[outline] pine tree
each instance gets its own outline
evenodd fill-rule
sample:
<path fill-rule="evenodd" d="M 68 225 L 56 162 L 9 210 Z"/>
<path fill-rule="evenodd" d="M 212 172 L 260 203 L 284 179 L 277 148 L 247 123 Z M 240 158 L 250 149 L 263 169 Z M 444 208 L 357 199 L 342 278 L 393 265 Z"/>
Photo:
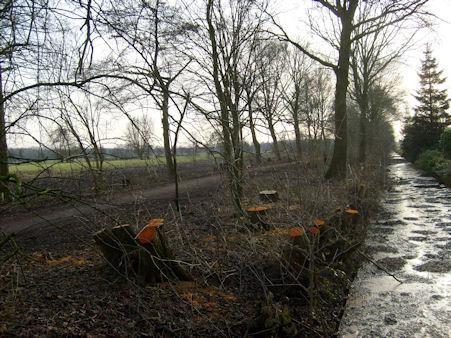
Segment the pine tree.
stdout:
<path fill-rule="evenodd" d="M 429 44 L 424 54 L 425 58 L 422 63 L 421 70 L 419 74 L 420 80 L 420 87 L 415 98 L 418 100 L 419 104 L 415 109 L 416 118 L 430 124 L 437 124 L 443 127 L 447 122 L 449 118 L 447 111 L 449 108 L 449 101 L 446 89 L 440 89 L 439 86 L 443 84 L 446 80 L 442 75 L 443 72 L 438 70 L 437 60 L 432 55 L 432 51 Z"/>
<path fill-rule="evenodd" d="M 438 66 L 436 59 L 432 55 L 431 45 L 427 45 L 419 74 L 420 80 L 420 87 L 415 96 L 418 104 L 415 108 L 415 115 L 407 120 L 404 132 L 405 136 L 401 146 L 405 157 L 413 161 L 417 159 L 419 154 L 423 151 L 438 146 L 441 135 L 446 127 L 450 122 L 450 116 L 448 112 L 450 99 L 448 99 L 447 90 L 439 88 L 446 80 Z"/>

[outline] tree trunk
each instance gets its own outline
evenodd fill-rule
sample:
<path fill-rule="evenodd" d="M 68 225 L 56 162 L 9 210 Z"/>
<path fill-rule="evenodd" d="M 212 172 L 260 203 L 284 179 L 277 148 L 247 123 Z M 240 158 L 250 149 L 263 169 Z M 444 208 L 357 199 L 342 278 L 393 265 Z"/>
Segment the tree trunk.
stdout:
<path fill-rule="evenodd" d="M 335 139 L 332 159 L 325 175 L 326 178 L 346 178 L 347 150 L 347 107 L 346 100 L 349 81 L 348 75 L 350 64 L 351 41 L 352 25 L 352 20 L 355 10 L 350 9 L 351 13 L 347 12 L 341 16 L 342 30 L 340 36 L 340 44 L 338 66 L 335 70 L 336 78 L 335 103 Z"/>
<path fill-rule="evenodd" d="M 369 114 L 369 94 L 368 96 L 369 88 L 369 76 L 364 75 L 361 82 L 357 75 L 358 73 L 357 65 L 353 61 L 352 66 L 353 68 L 356 97 L 360 112 L 359 121 L 359 136 L 358 155 L 357 160 L 360 165 L 365 162 L 366 158 L 367 138 L 368 138 L 367 131 L 367 122 Z"/>
<path fill-rule="evenodd" d="M 301 134 L 299 124 L 300 126 L 299 116 L 300 106 L 299 108 L 300 100 L 300 89 L 298 84 L 295 84 L 295 101 L 293 105 L 291 105 L 292 109 L 293 109 L 292 114 L 294 127 L 295 137 L 297 160 L 301 160 L 302 158 L 302 149 Z"/>
<path fill-rule="evenodd" d="M 232 104 L 233 109 L 231 109 L 233 127 L 232 131 L 233 139 L 232 139 L 234 159 L 232 164 L 234 180 L 233 181 L 234 186 L 233 190 L 235 203 L 241 209 L 241 202 L 243 194 L 243 169 L 244 165 L 243 161 L 242 138 L 242 128 L 241 124 L 239 120 L 239 113 L 235 106 Z"/>
<path fill-rule="evenodd" d="M 11 200 L 11 195 L 8 186 L 9 167 L 8 166 L 8 150 L 6 134 L 6 117 L 5 106 L 3 100 L 3 91 L 2 70 L 0 64 L 0 202 L 7 202 Z M 4 178 L 4 180 L 1 179 Z"/>
<path fill-rule="evenodd" d="M 367 117 L 366 111 L 365 111 L 361 109 L 361 113 L 359 121 L 360 133 L 359 145 L 358 154 L 358 162 L 361 164 L 365 162 L 366 160 L 367 137 L 367 120 L 366 115 Z"/>
<path fill-rule="evenodd" d="M 324 120 L 321 125 L 321 136 L 323 145 L 322 150 L 323 148 L 323 161 L 325 165 L 327 163 L 328 153 L 328 144 L 325 133 Z"/>
<path fill-rule="evenodd" d="M 256 135 L 255 126 L 253 118 L 253 113 L 249 104 L 249 127 L 251 132 L 253 144 L 254 146 L 256 158 L 257 163 L 261 163 L 261 147 Z"/>
<path fill-rule="evenodd" d="M 277 159 L 280 161 L 281 161 L 281 156 L 278 143 L 277 136 L 275 131 L 274 126 L 272 122 L 272 119 L 268 119 L 268 126 L 273 142 L 273 149 Z"/>
<path fill-rule="evenodd" d="M 295 138 L 296 146 L 297 160 L 301 160 L 302 158 L 302 151 L 301 134 L 299 126 L 299 120 L 300 119 L 296 118 L 294 120 L 294 126 Z"/>
<path fill-rule="evenodd" d="M 242 163 L 240 150 L 241 144 L 239 135 L 241 128 L 238 118 L 239 117 L 232 113 L 232 127 L 230 124 L 230 109 L 233 108 L 229 101 L 232 99 L 225 94 L 228 83 L 224 83 L 224 89 L 221 82 L 220 65 L 218 49 L 218 44 L 216 38 L 216 34 L 212 19 L 214 0 L 209 0 L 207 3 L 206 17 L 207 21 L 209 38 L 211 45 L 212 71 L 212 75 L 215 87 L 216 94 L 220 105 L 220 121 L 222 129 L 224 149 L 224 158 L 226 165 L 232 199 L 235 209 L 242 214 L 243 212 L 241 204 L 242 186 Z"/>
<path fill-rule="evenodd" d="M 171 177 L 174 175 L 174 167 L 173 162 L 170 142 L 169 123 L 169 91 L 165 88 L 161 87 L 163 96 L 162 101 L 161 110 L 162 108 L 162 117 L 163 137 L 165 156 L 168 173 Z"/>

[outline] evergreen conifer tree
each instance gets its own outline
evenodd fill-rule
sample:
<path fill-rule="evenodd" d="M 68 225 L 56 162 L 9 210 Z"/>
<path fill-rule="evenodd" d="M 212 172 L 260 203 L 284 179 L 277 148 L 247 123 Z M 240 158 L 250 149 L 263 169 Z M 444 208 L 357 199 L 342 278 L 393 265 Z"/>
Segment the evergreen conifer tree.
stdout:
<path fill-rule="evenodd" d="M 415 108 L 415 115 L 406 121 L 404 132 L 404 139 L 402 143 L 402 148 L 404 156 L 412 161 L 416 160 L 422 151 L 438 146 L 441 135 L 446 127 L 450 122 L 450 116 L 448 112 L 450 99 L 448 99 L 447 90 L 439 88 L 446 80 L 438 66 L 436 59 L 433 57 L 430 45 L 427 45 L 419 74 L 420 80 L 420 87 L 415 96 L 418 104 Z"/>

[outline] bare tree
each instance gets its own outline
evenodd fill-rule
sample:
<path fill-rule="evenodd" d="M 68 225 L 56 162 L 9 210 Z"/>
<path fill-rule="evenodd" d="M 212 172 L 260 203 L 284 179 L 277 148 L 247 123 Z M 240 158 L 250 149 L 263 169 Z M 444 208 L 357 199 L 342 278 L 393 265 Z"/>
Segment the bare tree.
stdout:
<path fill-rule="evenodd" d="M 349 81 L 350 58 L 353 44 L 365 36 L 379 32 L 386 27 L 391 26 L 403 21 L 412 16 L 421 14 L 422 7 L 426 4 L 428 0 L 387 0 L 379 1 L 345 0 L 341 1 L 319 0 L 312 0 L 322 12 L 323 18 L 331 17 L 331 30 L 324 26 L 324 22 L 319 26 L 315 26 L 311 19 L 311 27 L 313 31 L 337 50 L 337 56 L 335 60 L 329 60 L 321 55 L 318 51 L 312 51 L 304 45 L 291 39 L 282 26 L 273 20 L 275 24 L 280 31 L 279 38 L 284 41 L 288 41 L 308 56 L 322 65 L 334 71 L 336 80 L 334 105 L 335 109 L 335 139 L 333 155 L 328 169 L 325 175 L 327 179 L 333 177 L 342 178 L 346 176 L 347 152 L 347 105 L 346 100 Z M 362 16 L 355 16 L 360 11 L 369 14 Z M 366 30 L 358 30 L 365 25 Z"/>
<path fill-rule="evenodd" d="M 101 130 L 102 126 L 102 116 L 107 115 L 107 111 L 111 109 L 104 100 L 94 97 L 86 91 L 80 92 L 58 89 L 58 105 L 51 108 L 59 113 L 55 119 L 58 123 L 58 128 L 62 128 L 68 134 L 66 138 L 70 141 L 70 148 L 78 150 L 75 154 L 71 153 L 71 157 L 76 156 L 82 158 L 91 176 L 95 191 L 100 191 L 103 187 L 103 173 L 104 154 L 102 148 L 103 135 Z"/>
<path fill-rule="evenodd" d="M 151 96 L 162 113 L 163 141 L 167 168 L 170 175 L 174 174 L 173 162 L 171 153 L 170 124 L 169 111 L 174 82 L 182 73 L 190 62 L 184 49 L 187 45 L 184 39 L 195 27 L 182 19 L 180 9 L 159 0 L 151 1 L 132 2 L 125 0 L 115 0 L 106 8 L 99 8 L 102 23 L 113 33 L 117 41 L 120 41 L 123 51 L 119 54 L 120 58 L 116 61 L 134 84 L 139 84 L 139 88 L 143 89 L 146 94 Z"/>
<path fill-rule="evenodd" d="M 384 27 L 373 34 L 365 35 L 354 43 L 351 59 L 351 63 L 353 80 L 353 85 L 351 93 L 353 98 L 357 103 L 360 111 L 359 130 L 358 162 L 361 163 L 365 162 L 366 158 L 368 139 L 368 132 L 370 101 L 370 94 L 378 92 L 378 88 L 373 88 L 385 77 L 389 76 L 390 66 L 398 60 L 410 46 L 417 30 L 415 28 L 412 33 L 402 35 L 402 31 L 409 22 L 404 22 L 397 25 Z M 362 25 L 355 31 L 358 35 L 368 29 L 367 25 Z M 361 12 L 359 21 L 363 21 L 369 13 L 365 12 Z M 385 23 L 381 22 L 378 24 L 382 25 Z"/>
<path fill-rule="evenodd" d="M 252 43 L 248 45 L 249 50 L 247 51 L 249 63 L 247 72 L 240 75 L 240 81 L 243 86 L 245 95 L 244 99 L 246 103 L 246 107 L 248 112 L 248 122 L 247 124 L 250 130 L 257 163 L 261 163 L 262 159 L 261 150 L 261 146 L 257 136 L 257 129 L 256 125 L 258 117 L 257 97 L 259 92 L 261 89 L 261 81 L 259 81 L 259 77 L 258 68 L 261 49 L 257 47 L 260 43 L 259 38 L 260 33 L 257 31 L 253 38 Z"/>
<path fill-rule="evenodd" d="M 208 119 L 213 119 L 219 123 L 223 148 L 223 157 L 225 162 L 231 195 L 234 206 L 238 211 L 242 212 L 241 206 L 243 178 L 243 138 L 242 131 L 244 123 L 243 114 L 246 108 L 246 103 L 244 99 L 244 87 L 243 74 L 249 75 L 250 69 L 250 63 L 246 53 L 248 47 L 254 40 L 255 33 L 260 29 L 262 13 L 259 9 L 256 2 L 252 0 L 240 1 L 236 0 L 227 2 L 219 0 L 207 0 L 205 8 L 205 18 L 199 18 L 199 25 L 204 28 L 199 31 L 199 47 L 204 55 L 196 59 L 201 69 L 197 71 L 197 75 L 202 83 L 211 91 L 214 97 L 214 103 L 218 108 L 218 114 L 208 113 L 209 109 L 202 109 Z"/>
<path fill-rule="evenodd" d="M 86 49 L 80 56 L 78 46 L 86 44 L 79 41 L 77 34 L 73 34 L 75 28 L 84 30 L 86 23 L 90 21 L 83 2 L 38 0 L 34 1 L 16 0 L 9 0 L 0 4 L 0 159 L 0 177 L 2 182 L 13 179 L 8 170 L 8 137 L 19 124 L 31 117 L 35 117 L 41 104 L 45 99 L 45 93 L 48 88 L 69 86 L 78 88 L 95 79 L 100 79 L 102 75 L 75 72 L 76 67 L 83 64 L 83 60 L 88 53 Z M 7 184 L 0 184 L 0 194 L 8 201 L 9 195 Z M 80 28 L 78 19 L 82 19 L 85 23 Z M 87 26 L 87 30 L 91 33 L 91 29 Z"/>
<path fill-rule="evenodd" d="M 281 159 L 281 155 L 278 142 L 278 139 L 275 127 L 276 123 L 280 121 L 282 110 L 282 80 L 286 59 L 287 48 L 286 44 L 275 41 L 264 41 L 258 47 L 262 50 L 258 53 L 257 68 L 256 70 L 258 75 L 260 85 L 260 89 L 257 94 L 259 110 L 263 117 L 266 123 L 272 139 L 274 153 L 279 162 Z"/>
<path fill-rule="evenodd" d="M 7 134 L 6 121 L 6 115 L 3 97 L 3 93 L 2 64 L 0 60 L 0 201 L 9 201 L 10 197 L 10 193 L 7 184 L 8 179 L 9 175 L 8 156 Z"/>
<path fill-rule="evenodd" d="M 142 116 L 132 121 L 130 121 L 127 128 L 125 138 L 126 136 L 127 143 L 134 151 L 140 160 L 149 158 L 152 146 L 151 142 L 153 131 L 152 121 L 149 116 L 143 115 Z"/>
<path fill-rule="evenodd" d="M 57 28 L 52 20 L 54 17 L 49 8 L 47 1 L 32 1 L 11 0 L 1 3 L 0 12 L 0 179 L 3 183 L 10 179 L 8 164 L 8 149 L 7 138 L 13 127 L 20 120 L 29 115 L 38 101 L 38 94 L 34 92 L 34 98 L 30 107 L 30 102 L 26 96 L 26 90 L 33 91 L 34 87 L 48 78 L 44 76 L 45 65 L 48 63 L 51 52 L 48 48 L 53 39 L 49 34 L 49 30 Z M 10 197 L 7 184 L 0 183 L 0 196 L 9 201 Z"/>
<path fill-rule="evenodd" d="M 291 50 L 288 66 L 288 70 L 284 84 L 282 88 L 283 99 L 288 113 L 287 122 L 293 126 L 295 137 L 297 160 L 302 159 L 303 152 L 302 147 L 301 118 L 303 118 L 303 114 L 302 110 L 303 100 L 302 96 L 305 83 L 308 79 L 308 73 L 312 63 L 309 63 L 305 55 L 296 50 Z"/>
<path fill-rule="evenodd" d="M 63 125 L 57 124 L 56 126 L 48 131 L 50 144 L 51 149 L 56 153 L 57 159 L 63 161 L 71 156 L 73 151 L 75 147 L 75 143 L 71 133 L 69 129 Z"/>

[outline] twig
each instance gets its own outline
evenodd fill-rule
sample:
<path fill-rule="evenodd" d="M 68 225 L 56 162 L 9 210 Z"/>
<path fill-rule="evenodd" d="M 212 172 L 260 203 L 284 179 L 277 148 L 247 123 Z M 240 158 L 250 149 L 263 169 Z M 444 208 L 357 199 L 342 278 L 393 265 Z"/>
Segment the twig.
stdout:
<path fill-rule="evenodd" d="M 379 269 L 384 272 L 388 275 L 392 277 L 397 281 L 402 284 L 404 282 L 399 279 L 393 274 L 388 271 L 383 267 L 376 262 L 363 252 L 362 251 L 357 249 L 356 252 L 358 253 L 367 260 L 374 265 Z M 351 244 L 336 228 L 335 230 L 336 234 L 338 234 L 340 238 L 352 246 L 347 251 L 358 245 L 351 245 Z M 362 243 L 358 243 L 359 246 Z"/>
<path fill-rule="evenodd" d="M 361 251 L 359 250 L 357 250 L 358 253 L 367 260 L 374 265 L 379 269 L 384 272 L 388 275 L 392 277 L 401 284 L 404 282 L 402 281 L 395 276 L 395 275 L 391 273 L 387 270 L 372 259 L 367 255 Z"/>

